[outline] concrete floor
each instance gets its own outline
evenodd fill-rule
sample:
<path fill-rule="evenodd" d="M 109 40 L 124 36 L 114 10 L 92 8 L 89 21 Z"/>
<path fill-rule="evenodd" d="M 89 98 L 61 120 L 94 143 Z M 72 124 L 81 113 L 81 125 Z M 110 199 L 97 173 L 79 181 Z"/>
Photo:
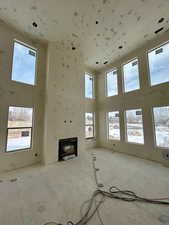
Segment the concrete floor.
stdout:
<path fill-rule="evenodd" d="M 90 198 L 91 194 L 96 187 L 93 174 L 91 153 L 95 153 L 97 158 L 96 165 L 101 170 L 97 173 L 99 182 L 104 184 L 106 189 L 111 185 L 115 185 L 122 189 L 130 189 L 134 191 L 138 194 L 147 197 L 169 197 L 169 169 L 164 167 L 159 164 L 118 153 L 113 153 L 104 149 L 95 149 L 81 153 L 79 157 L 65 162 L 61 162 L 44 167 L 40 165 L 11 172 L 0 175 L 0 225 L 43 225 L 49 221 L 53 221 L 66 225 L 66 221 L 71 220 L 76 222 L 80 215 L 80 207 L 83 202 Z M 107 199 L 100 208 L 100 213 L 103 219 L 104 225 L 150 225 L 169 224 L 169 207 L 163 206 L 140 203 L 128 203 L 113 199 L 113 200 Z M 97 214 L 88 225 L 99 225 Z"/>

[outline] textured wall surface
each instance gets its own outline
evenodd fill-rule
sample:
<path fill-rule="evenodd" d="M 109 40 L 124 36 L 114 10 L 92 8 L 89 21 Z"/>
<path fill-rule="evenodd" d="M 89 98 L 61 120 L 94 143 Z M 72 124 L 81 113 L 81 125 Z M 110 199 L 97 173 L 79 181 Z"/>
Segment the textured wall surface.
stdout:
<path fill-rule="evenodd" d="M 84 75 L 83 56 L 79 49 L 72 50 L 71 43 L 62 41 L 63 42 L 53 42 L 49 43 L 48 50 L 48 61 L 47 76 L 46 89 L 45 112 L 45 128 L 44 151 L 44 159 L 45 163 L 50 163 L 55 162 L 58 158 L 58 143 L 59 139 L 65 138 L 78 137 L 79 143 L 79 152 L 85 148 L 84 129 L 84 114 L 85 110 L 84 89 Z"/>
<path fill-rule="evenodd" d="M 1 22 L 0 27 L 0 34 L 1 32 L 0 41 L 0 75 L 1 79 L 0 86 L 0 171 L 10 170 L 29 165 L 40 161 L 42 156 L 43 124 L 43 120 L 44 106 L 43 102 L 44 96 L 45 78 L 46 51 L 44 47 L 38 44 L 27 39 L 22 35 L 13 30 Z M 33 140 L 33 145 L 31 150 L 24 150 L 15 152 L 11 152 L 5 153 L 6 138 L 7 132 L 8 108 L 9 105 L 17 106 L 34 107 L 35 114 L 34 115 Z M 16 39 L 38 49 L 37 79 L 37 86 L 32 86 L 16 82 L 11 80 L 12 61 L 13 49 L 13 40 Z M 35 153 L 39 154 L 35 157 Z"/>
<path fill-rule="evenodd" d="M 97 75 L 98 80 L 97 93 L 98 97 L 97 101 L 98 123 L 98 142 L 100 146 L 106 147 L 112 149 L 116 151 L 122 152 L 140 157 L 161 162 L 164 164 L 168 165 L 168 161 L 163 159 L 162 154 L 165 149 L 158 148 L 154 146 L 154 137 L 152 117 L 152 107 L 157 106 L 165 106 L 169 105 L 169 83 L 164 83 L 150 88 L 148 77 L 148 64 L 146 54 L 147 56 L 147 51 L 167 41 L 168 41 L 169 37 L 167 33 L 166 35 L 158 39 L 152 41 L 142 48 L 135 51 L 118 61 L 113 64 L 105 70 L 103 70 Z M 127 143 L 125 140 L 124 112 L 124 110 L 131 109 L 136 109 L 141 107 L 143 110 L 143 121 L 144 129 L 145 141 L 144 145 L 135 144 Z M 122 74 L 121 65 L 126 62 L 134 58 L 138 57 L 139 61 L 140 77 L 140 81 L 141 89 L 133 92 L 127 93 L 123 93 L 122 86 Z M 115 111 L 120 110 L 121 128 L 121 141 L 111 141 L 107 139 L 107 132 L 106 113 L 108 112 Z M 119 95 L 112 97 L 106 97 L 105 94 L 106 93 L 105 86 L 105 73 L 115 66 L 118 70 L 118 77 Z"/>

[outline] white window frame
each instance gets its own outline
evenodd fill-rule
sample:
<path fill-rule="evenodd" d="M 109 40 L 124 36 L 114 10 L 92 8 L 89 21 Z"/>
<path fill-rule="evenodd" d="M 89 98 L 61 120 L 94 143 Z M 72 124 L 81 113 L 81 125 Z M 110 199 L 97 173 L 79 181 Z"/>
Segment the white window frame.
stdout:
<path fill-rule="evenodd" d="M 35 112 L 34 107 L 19 105 L 9 105 L 8 108 L 7 126 L 5 127 L 7 127 L 6 130 L 7 128 L 6 133 L 6 138 L 5 149 L 5 153 L 9 153 L 23 151 L 27 151 L 28 149 L 28 151 L 32 150 L 33 144 L 33 140 L 34 124 Z M 25 128 L 31 129 L 31 135 L 30 148 L 25 148 L 17 149 L 9 151 L 7 151 L 8 135 L 8 130 L 13 129 L 27 129 Z M 27 108 L 31 108 L 32 110 L 32 126 L 30 127 L 11 127 L 13 128 L 8 127 L 9 111 L 9 107 Z"/>
<path fill-rule="evenodd" d="M 115 67 L 113 67 L 113 68 L 105 72 L 105 96 L 108 98 L 110 98 L 115 96 L 119 96 L 119 90 L 118 75 L 118 69 Z M 107 74 L 111 72 L 113 72 L 116 71 L 117 73 L 117 94 L 115 95 L 108 96 L 108 86 L 107 83 L 108 85 L 107 78 Z"/>
<path fill-rule="evenodd" d="M 114 111 L 110 111 L 106 113 L 106 117 L 107 131 L 107 140 L 110 141 L 117 141 L 117 142 L 121 141 L 121 123 L 120 114 L 120 110 L 112 110 Z M 120 135 L 120 139 L 110 139 L 109 136 L 109 113 L 111 113 L 112 112 L 118 112 L 119 114 L 119 125 Z"/>
<path fill-rule="evenodd" d="M 129 144 L 139 145 L 140 146 L 144 146 L 145 144 L 145 134 L 144 129 L 145 131 L 144 126 L 144 114 L 143 116 L 144 112 L 144 111 L 142 107 L 138 108 L 139 107 L 133 107 L 135 108 L 125 109 L 124 112 L 124 121 L 125 125 L 124 123 L 125 127 L 124 125 L 125 129 L 125 142 Z M 128 141 L 127 130 L 127 122 L 126 111 L 135 110 L 140 110 L 141 108 L 142 112 L 142 117 L 143 131 L 143 137 L 144 143 L 132 142 Z"/>
<path fill-rule="evenodd" d="M 150 68 L 149 59 L 148 54 L 153 51 L 155 51 L 155 50 L 160 48 L 167 44 L 169 44 L 169 41 L 165 41 L 167 42 L 164 42 L 158 45 L 153 48 L 147 50 L 146 53 L 146 62 L 147 60 L 146 64 L 147 62 L 148 77 L 148 82 L 149 88 L 151 88 L 167 84 L 169 83 L 169 81 L 160 83 L 159 84 L 151 85 L 151 81 Z"/>
<path fill-rule="evenodd" d="M 85 73 L 85 77 L 87 75 L 91 77 L 92 79 L 92 98 L 88 97 L 86 97 L 86 81 L 85 84 L 85 99 L 86 99 L 90 100 L 95 99 L 95 82 L 94 75 L 90 73 L 86 72 Z"/>
<path fill-rule="evenodd" d="M 152 121 L 153 129 L 153 133 L 154 147 L 157 149 L 163 150 L 162 149 L 168 150 L 169 148 L 169 147 L 162 147 L 157 145 L 157 142 L 156 138 L 157 140 L 156 136 L 155 121 L 154 113 L 153 109 L 155 108 L 168 107 L 169 107 L 169 104 L 168 106 L 166 105 L 159 105 L 155 106 L 152 106 L 151 111 Z"/>
<path fill-rule="evenodd" d="M 122 80 L 122 90 L 123 94 L 126 94 L 140 91 L 142 89 L 141 85 L 141 81 L 140 72 L 141 72 L 140 67 L 140 60 L 138 56 L 135 57 L 125 62 L 121 65 Z M 126 92 L 125 89 L 124 73 L 124 71 L 123 67 L 127 64 L 135 60 L 137 59 L 138 63 L 138 68 L 139 82 L 139 88 L 129 91 Z"/>
<path fill-rule="evenodd" d="M 38 71 L 37 73 L 38 67 L 38 57 L 39 53 L 37 48 L 33 47 L 30 45 L 16 39 L 13 40 L 13 45 L 12 50 L 13 48 L 12 55 L 12 60 L 11 64 L 10 79 L 11 81 L 16 83 L 29 86 L 34 87 L 37 85 L 37 75 Z M 36 51 L 36 58 L 35 71 L 34 80 L 34 84 L 29 84 L 25 82 L 17 81 L 12 79 L 13 65 L 14 55 L 14 51 L 15 43 L 17 43 L 27 48 L 30 48 L 30 50 L 33 49 L 31 50 Z"/>
<path fill-rule="evenodd" d="M 87 140 L 95 139 L 95 112 L 85 112 L 85 115 L 86 115 L 86 113 L 92 113 L 93 114 L 93 124 L 90 125 L 86 124 L 86 119 L 85 119 L 85 128 L 86 128 L 86 126 L 92 126 L 93 127 L 93 137 L 88 137 L 88 138 L 86 137 L 86 132 L 85 132 L 85 138 Z M 86 118 L 86 116 L 85 117 Z M 85 130 L 86 131 L 86 130 Z"/>

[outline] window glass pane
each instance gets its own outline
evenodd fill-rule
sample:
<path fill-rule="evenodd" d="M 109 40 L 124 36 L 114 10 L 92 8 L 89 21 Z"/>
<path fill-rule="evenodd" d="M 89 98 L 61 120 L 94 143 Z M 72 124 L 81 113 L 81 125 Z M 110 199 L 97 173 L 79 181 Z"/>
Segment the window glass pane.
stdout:
<path fill-rule="evenodd" d="M 126 113 L 126 119 L 127 125 L 126 129 L 127 131 L 127 141 L 130 142 L 142 144 L 144 144 L 144 139 L 143 128 L 142 111 L 141 109 L 137 109 L 135 110 L 127 110 Z"/>
<path fill-rule="evenodd" d="M 167 82 L 169 81 L 169 68 L 168 64 L 169 60 L 169 43 L 167 43 L 159 48 L 152 51 L 148 53 L 149 64 L 150 76 L 150 81 L 152 86 L 155 85 L 162 83 Z"/>
<path fill-rule="evenodd" d="M 167 107 L 157 107 L 153 108 L 154 118 L 155 132 L 156 140 L 156 144 L 158 147 L 162 147 L 169 148 L 169 106 L 165 106 Z"/>
<path fill-rule="evenodd" d="M 136 59 L 128 63 L 123 66 L 124 85 L 124 90 L 125 92 L 129 92 L 140 88 L 139 75 L 138 63 L 138 59 Z"/>
<path fill-rule="evenodd" d="M 33 110 L 32 108 L 18 107 L 14 107 L 10 106 L 9 108 L 8 119 L 8 128 L 15 127 L 32 127 L 32 120 Z"/>
<path fill-rule="evenodd" d="M 25 128 L 27 129 L 23 128 L 21 128 L 16 129 L 8 129 L 7 146 L 7 147 L 6 151 L 8 152 L 16 150 L 25 149 L 31 148 L 31 132 L 32 128 Z"/>
<path fill-rule="evenodd" d="M 85 134 L 86 138 L 90 138 L 94 137 L 94 130 L 93 126 L 85 126 L 85 132 L 86 136 Z"/>
<path fill-rule="evenodd" d="M 12 80 L 28 84 L 33 85 L 35 84 L 36 63 L 36 51 L 17 42 L 15 42 L 14 45 L 13 61 L 12 74 Z"/>
<path fill-rule="evenodd" d="M 92 125 L 93 123 L 93 113 L 85 113 L 85 124 L 88 125 Z"/>
<path fill-rule="evenodd" d="M 107 73 L 107 96 L 110 97 L 108 96 L 113 96 L 118 94 L 118 90 L 117 75 L 117 71 L 115 70 L 112 71 Z"/>
<path fill-rule="evenodd" d="M 87 74 L 85 74 L 85 97 L 88 98 L 93 98 L 93 77 Z"/>
<path fill-rule="evenodd" d="M 119 116 L 119 112 L 117 111 L 113 112 L 109 112 L 108 115 L 108 137 L 109 139 L 120 140 L 120 125 Z"/>

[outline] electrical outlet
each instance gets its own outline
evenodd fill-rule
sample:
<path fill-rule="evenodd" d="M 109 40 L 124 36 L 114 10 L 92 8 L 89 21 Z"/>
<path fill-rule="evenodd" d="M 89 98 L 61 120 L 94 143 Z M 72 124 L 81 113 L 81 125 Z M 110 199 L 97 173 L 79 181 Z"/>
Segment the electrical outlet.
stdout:
<path fill-rule="evenodd" d="M 164 151 L 162 154 L 164 159 L 167 160 L 169 160 L 169 151 Z"/>

